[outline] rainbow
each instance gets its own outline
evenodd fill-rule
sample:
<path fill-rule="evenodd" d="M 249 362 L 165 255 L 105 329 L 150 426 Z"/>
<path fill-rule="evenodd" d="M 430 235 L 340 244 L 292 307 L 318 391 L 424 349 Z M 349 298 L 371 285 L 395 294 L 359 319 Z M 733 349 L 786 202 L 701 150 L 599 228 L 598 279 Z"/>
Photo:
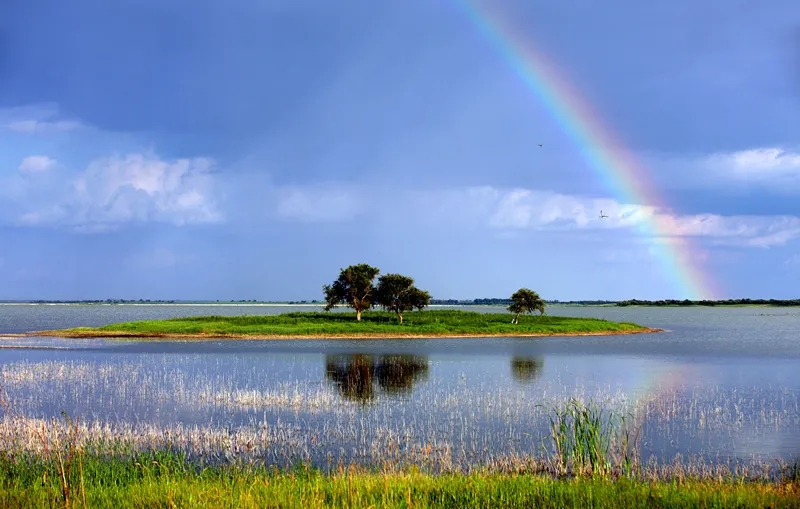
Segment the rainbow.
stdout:
<path fill-rule="evenodd" d="M 651 183 L 646 170 L 600 121 L 598 117 L 565 78 L 560 75 L 552 64 L 524 38 L 488 9 L 479 7 L 469 0 L 452 0 L 537 98 L 578 148 L 598 178 L 619 202 L 645 205 L 657 211 L 669 211 Z M 687 298 L 692 300 L 711 299 L 720 294 L 696 264 L 702 257 L 687 238 L 672 234 L 672 223 L 666 214 L 650 214 L 636 224 L 643 237 L 654 240 L 654 253 L 677 293 L 676 298 Z"/>

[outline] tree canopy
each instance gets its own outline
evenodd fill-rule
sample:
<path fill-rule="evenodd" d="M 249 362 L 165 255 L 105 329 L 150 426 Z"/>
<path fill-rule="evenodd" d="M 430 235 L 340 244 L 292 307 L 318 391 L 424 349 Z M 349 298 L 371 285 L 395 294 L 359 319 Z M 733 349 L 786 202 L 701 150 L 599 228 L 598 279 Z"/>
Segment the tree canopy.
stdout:
<path fill-rule="evenodd" d="M 386 274 L 379 278 L 375 293 L 376 297 L 375 302 L 388 311 L 394 312 L 397 316 L 401 324 L 403 321 L 403 313 L 415 309 L 415 308 L 420 310 L 429 305 L 431 297 L 428 292 L 418 289 L 414 284 L 414 279 L 410 277 L 399 274 Z"/>
<path fill-rule="evenodd" d="M 524 313 L 532 313 L 535 311 L 539 311 L 541 315 L 545 313 L 545 301 L 535 292 L 527 288 L 519 288 L 511 297 L 512 303 L 509 305 L 508 310 L 516 315 L 511 323 L 518 323 L 520 315 Z"/>
<path fill-rule="evenodd" d="M 361 312 L 369 309 L 374 305 L 375 293 L 374 280 L 380 271 L 374 267 L 364 263 L 353 265 L 341 270 L 338 278 L 330 285 L 323 286 L 326 304 L 324 308 L 327 312 L 339 304 L 345 304 L 353 308 L 356 312 L 357 321 L 361 321 Z"/>

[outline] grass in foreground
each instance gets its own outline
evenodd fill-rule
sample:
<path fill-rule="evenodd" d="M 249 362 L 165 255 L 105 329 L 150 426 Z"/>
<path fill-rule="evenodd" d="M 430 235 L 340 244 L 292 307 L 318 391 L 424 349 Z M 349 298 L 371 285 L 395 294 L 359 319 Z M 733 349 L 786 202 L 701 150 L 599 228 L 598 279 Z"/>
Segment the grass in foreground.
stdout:
<path fill-rule="evenodd" d="M 344 312 L 327 313 L 321 312 L 299 312 L 262 316 L 210 316 L 141 321 L 113 324 L 97 328 L 78 328 L 56 331 L 62 336 L 110 336 L 117 335 L 162 337 L 166 336 L 295 337 L 327 337 L 346 336 L 350 337 L 433 336 L 484 335 L 488 336 L 597 334 L 647 332 L 654 330 L 632 323 L 622 323 L 590 318 L 547 316 L 523 316 L 518 324 L 511 324 L 512 315 L 505 313 L 481 313 L 456 310 L 425 310 L 404 314 L 404 324 L 399 324 L 394 314 L 377 311 L 365 313 L 360 323 L 356 321 L 354 313 Z"/>
<path fill-rule="evenodd" d="M 685 476 L 679 471 L 669 474 L 626 468 L 624 458 L 613 455 L 611 443 L 626 424 L 615 420 L 600 403 L 572 400 L 552 408 L 555 471 L 549 470 L 544 463 L 532 464 L 532 469 L 514 467 L 437 475 L 420 471 L 418 467 L 403 468 L 390 462 L 368 469 L 354 466 L 322 471 L 300 465 L 284 471 L 247 461 L 221 464 L 213 462 L 187 460 L 187 456 L 174 449 L 140 452 L 118 448 L 114 453 L 88 452 L 80 442 L 78 425 L 65 415 L 68 433 L 44 426 L 35 434 L 43 447 L 36 453 L 10 447 L 0 451 L 0 507 L 304 507 L 562 507 L 701 507 L 705 508 L 800 507 L 800 470 L 795 463 L 768 480 L 722 473 L 709 476 Z"/>
<path fill-rule="evenodd" d="M 656 482 L 588 477 L 560 480 L 545 476 L 518 474 L 431 475 L 412 471 L 387 473 L 345 470 L 330 474 L 300 467 L 288 472 L 262 468 L 218 467 L 199 470 L 176 455 L 168 453 L 151 453 L 128 459 L 112 459 L 80 455 L 65 478 L 56 464 L 32 457 L 0 458 L 0 507 L 297 507 L 307 508 L 326 507 L 450 507 L 454 508 L 477 507 L 702 507 L 707 508 L 800 507 L 800 486 L 794 481 L 776 483 L 686 480 L 679 482 Z"/>

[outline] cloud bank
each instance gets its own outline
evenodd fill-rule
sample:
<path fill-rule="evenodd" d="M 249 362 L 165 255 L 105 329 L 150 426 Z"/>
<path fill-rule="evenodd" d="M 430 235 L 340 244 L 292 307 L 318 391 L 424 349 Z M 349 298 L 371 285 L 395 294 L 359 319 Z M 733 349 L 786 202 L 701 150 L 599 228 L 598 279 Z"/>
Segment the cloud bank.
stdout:
<path fill-rule="evenodd" d="M 383 224 L 404 223 L 415 227 L 480 228 L 501 232 L 550 231 L 570 231 L 576 234 L 612 230 L 636 232 L 657 238 L 672 237 L 694 237 L 708 239 L 712 244 L 762 248 L 784 245 L 800 236 L 800 217 L 788 215 L 767 216 L 703 214 L 680 215 L 642 205 L 622 203 L 613 199 L 556 193 L 548 190 L 483 186 L 460 188 L 420 190 L 398 190 L 373 186 L 352 186 L 348 191 L 338 187 L 326 193 L 320 185 L 308 189 L 293 187 L 286 190 L 284 198 L 278 201 L 276 212 L 281 218 L 320 223 L 352 221 L 358 212 Z M 599 218 L 601 209 L 607 218 Z"/>
<path fill-rule="evenodd" d="M 214 178 L 211 173 L 213 162 L 205 158 L 162 160 L 153 154 L 135 153 L 122 156 L 117 155 L 93 160 L 85 170 L 47 178 L 39 175 L 56 163 L 46 156 L 32 156 L 24 159 L 19 172 L 9 188 L 14 189 L 11 198 L 15 203 L 17 213 L 7 220 L 26 226 L 46 226 L 67 227 L 78 231 L 91 232 L 114 230 L 125 224 L 152 222 L 168 223 L 176 225 L 216 223 L 222 220 Z"/>

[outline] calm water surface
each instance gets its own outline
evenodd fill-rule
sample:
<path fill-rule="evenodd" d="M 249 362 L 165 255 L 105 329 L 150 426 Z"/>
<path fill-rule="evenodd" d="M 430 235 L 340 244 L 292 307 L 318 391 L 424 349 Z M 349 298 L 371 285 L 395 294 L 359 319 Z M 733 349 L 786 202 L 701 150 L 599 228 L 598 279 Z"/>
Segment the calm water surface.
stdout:
<path fill-rule="evenodd" d="M 166 429 L 176 426 L 226 430 L 262 430 L 260 454 L 269 461 L 305 459 L 320 464 L 343 460 L 373 462 L 392 457 L 415 462 L 439 454 L 439 460 L 471 465 L 502 454 L 536 454 L 547 434 L 547 408 L 575 395 L 637 416 L 643 457 L 669 461 L 679 454 L 709 461 L 800 459 L 800 308 L 640 308 L 550 306 L 548 314 L 605 318 L 667 329 L 666 333 L 597 337 L 433 339 L 429 340 L 130 341 L 45 338 L 2 338 L 0 342 L 0 381 L 15 410 L 30 418 L 58 416 L 63 410 L 88 422 Z M 265 306 L 140 306 L 0 305 L 0 334 L 176 316 L 266 314 L 313 308 Z M 468 308 L 496 312 L 497 308 Z"/>

